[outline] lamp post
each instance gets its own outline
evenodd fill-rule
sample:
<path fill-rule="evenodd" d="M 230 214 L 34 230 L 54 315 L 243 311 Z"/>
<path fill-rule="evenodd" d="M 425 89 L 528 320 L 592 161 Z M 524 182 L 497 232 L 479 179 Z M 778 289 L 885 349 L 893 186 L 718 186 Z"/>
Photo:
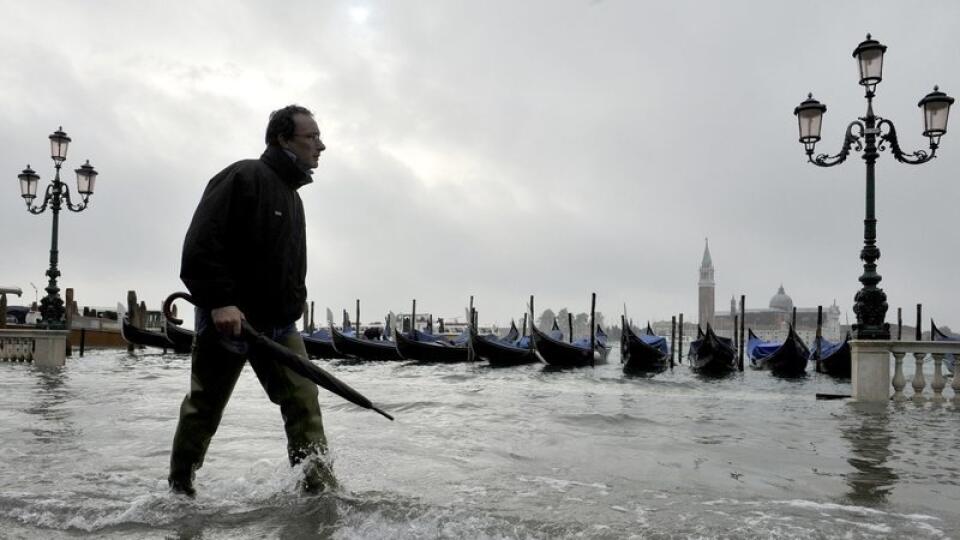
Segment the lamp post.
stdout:
<path fill-rule="evenodd" d="M 867 103 L 866 115 L 848 124 L 843 145 L 839 153 L 835 155 L 819 154 L 814 157 L 814 147 L 820 139 L 822 119 L 827 107 L 810 96 L 793 110 L 799 125 L 799 141 L 803 144 L 810 163 L 823 167 L 835 166 L 845 161 L 851 150 L 862 151 L 866 167 L 866 206 L 864 224 L 864 245 L 859 256 L 864 261 L 864 271 L 859 280 L 863 286 L 855 295 L 854 311 L 857 319 L 854 329 L 857 339 L 890 339 L 889 324 L 884 321 L 888 306 L 885 293 L 877 285 L 882 280 L 876 270 L 880 252 L 876 244 L 875 188 L 875 164 L 880 152 L 889 148 L 894 158 L 902 163 L 918 166 L 935 158 L 941 137 L 946 131 L 949 109 L 954 100 L 936 88 L 917 104 L 923 109 L 924 125 L 923 135 L 929 138 L 929 153 L 923 149 L 907 154 L 900 148 L 894 124 L 889 120 L 875 115 L 872 106 L 877 84 L 882 80 L 883 56 L 887 48 L 869 35 L 852 53 L 857 60 L 860 73 L 860 85 L 864 86 Z"/>
<path fill-rule="evenodd" d="M 77 180 L 77 191 L 83 202 L 75 204 L 71 201 L 69 188 L 60 178 L 60 171 L 63 163 L 66 159 L 67 150 L 71 139 L 63 132 L 62 127 L 49 136 L 51 147 L 51 157 L 55 165 L 55 176 L 46 189 L 42 203 L 36 207 L 32 204 L 37 195 L 39 176 L 28 165 L 18 176 L 22 195 L 30 214 L 41 214 L 49 207 L 53 215 L 50 255 L 50 265 L 46 273 L 49 279 L 46 289 L 47 294 L 41 301 L 41 325 L 49 329 L 61 328 L 65 327 L 64 314 L 64 303 L 59 294 L 57 279 L 61 274 L 58 268 L 58 239 L 59 211 L 64 207 L 74 212 L 81 212 L 88 206 L 89 198 L 93 193 L 97 172 L 88 161 L 75 171 Z"/>

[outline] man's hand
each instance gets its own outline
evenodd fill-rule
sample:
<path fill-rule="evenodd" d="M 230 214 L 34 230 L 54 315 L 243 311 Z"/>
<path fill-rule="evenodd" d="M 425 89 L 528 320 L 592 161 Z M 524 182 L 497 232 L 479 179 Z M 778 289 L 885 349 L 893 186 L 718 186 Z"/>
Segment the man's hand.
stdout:
<path fill-rule="evenodd" d="M 231 305 L 212 309 L 211 314 L 214 324 L 220 333 L 227 336 L 234 337 L 241 335 L 241 321 L 246 319 L 244 315 L 236 306 Z"/>

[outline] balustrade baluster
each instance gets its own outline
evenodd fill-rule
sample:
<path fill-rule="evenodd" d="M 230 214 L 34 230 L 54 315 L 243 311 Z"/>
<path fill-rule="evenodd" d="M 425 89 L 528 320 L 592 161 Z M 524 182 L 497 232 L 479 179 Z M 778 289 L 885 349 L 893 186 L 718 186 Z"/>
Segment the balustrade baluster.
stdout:
<path fill-rule="evenodd" d="M 926 385 L 926 383 L 923 372 L 923 364 L 927 353 L 914 352 L 913 355 L 915 359 L 915 371 L 912 383 L 914 393 L 912 397 L 915 401 L 919 401 L 923 400 L 922 393 Z"/>
<path fill-rule="evenodd" d="M 944 358 L 944 353 L 931 353 L 934 361 L 934 374 L 931 383 L 931 388 L 933 392 L 932 402 L 944 402 L 943 391 L 946 386 L 946 382 L 942 372 L 942 366 Z"/>
<path fill-rule="evenodd" d="M 943 376 L 943 353 L 930 353 L 933 358 L 933 379 L 930 383 L 930 389 L 933 390 L 933 401 L 940 403 L 946 400 L 943 397 L 943 389 L 947 387 L 947 381 Z"/>
<path fill-rule="evenodd" d="M 953 401 L 960 407 L 960 354 L 956 353 L 953 353 L 954 363 L 952 374 L 952 380 L 951 387 L 953 391 Z"/>
<path fill-rule="evenodd" d="M 903 372 L 903 361 L 905 353 L 894 352 L 893 354 L 895 361 L 895 371 L 892 381 L 892 385 L 895 391 L 893 397 L 893 401 L 905 401 L 907 398 L 903 391 L 906 385 L 906 379 Z"/>

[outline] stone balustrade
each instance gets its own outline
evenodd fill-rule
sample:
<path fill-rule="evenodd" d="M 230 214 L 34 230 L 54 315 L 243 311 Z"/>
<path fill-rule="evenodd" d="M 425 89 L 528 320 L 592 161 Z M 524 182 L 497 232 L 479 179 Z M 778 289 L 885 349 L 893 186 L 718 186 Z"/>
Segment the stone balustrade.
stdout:
<path fill-rule="evenodd" d="M 948 377 L 948 354 L 960 359 L 960 341 L 895 341 L 855 340 L 850 342 L 852 357 L 852 397 L 855 401 L 868 402 L 884 402 L 892 399 L 896 401 L 943 402 L 947 400 L 944 393 L 948 386 L 948 379 L 951 379 L 948 394 L 956 404 L 960 405 L 960 376 Z M 904 391 L 909 384 L 913 391 L 908 394 Z M 891 356 L 893 361 L 893 374 L 891 378 Z"/>
<path fill-rule="evenodd" d="M 39 367 L 61 367 L 65 364 L 67 331 L 32 329 L 0 329 L 0 361 L 9 362 L 20 362 L 31 363 Z"/>

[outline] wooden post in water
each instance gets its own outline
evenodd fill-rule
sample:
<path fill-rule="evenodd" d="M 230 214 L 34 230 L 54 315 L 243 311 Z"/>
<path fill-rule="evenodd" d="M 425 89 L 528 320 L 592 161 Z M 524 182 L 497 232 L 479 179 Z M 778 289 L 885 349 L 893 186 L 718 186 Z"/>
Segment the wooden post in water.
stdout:
<path fill-rule="evenodd" d="M 73 345 L 69 336 L 69 333 L 72 327 L 74 303 L 74 292 L 73 288 L 66 288 L 65 293 L 65 327 L 68 332 L 68 335 L 65 343 L 66 347 L 65 356 L 72 356 L 72 347 Z"/>
<path fill-rule="evenodd" d="M 7 302 L 6 293 L 0 293 L 0 328 L 6 328 L 7 306 Z"/>
<path fill-rule="evenodd" d="M 822 338 L 822 305 L 818 305 L 817 312 L 817 322 L 815 338 L 815 348 L 814 352 L 815 368 L 817 372 L 821 372 L 820 359 L 821 361 Z"/>
<path fill-rule="evenodd" d="M 677 324 L 676 317 L 675 315 L 671 317 L 671 331 L 670 354 L 670 368 L 674 367 L 674 357 L 676 350 L 676 334 Z"/>
<path fill-rule="evenodd" d="M 307 302 L 304 302 L 303 307 L 303 331 L 308 333 L 311 331 L 310 328 L 309 305 Z"/>
<path fill-rule="evenodd" d="M 684 350 L 683 339 L 683 323 L 684 325 L 683 317 L 683 313 L 679 313 L 678 334 L 678 363 L 682 365 L 683 354 Z"/>
<path fill-rule="evenodd" d="M 573 317 L 572 312 L 568 312 L 568 327 L 569 331 L 568 342 L 572 344 L 573 338 Z"/>
<path fill-rule="evenodd" d="M 85 344 L 85 337 L 86 329 L 81 327 L 80 332 L 79 354 L 80 358 L 84 356 Z"/>
<path fill-rule="evenodd" d="M 898 306 L 897 316 L 898 324 L 897 339 L 898 341 L 902 340 L 902 308 Z"/>
<path fill-rule="evenodd" d="M 797 317 L 797 308 L 793 306 L 792 312 L 792 316 L 791 325 L 796 331 Z"/>
<path fill-rule="evenodd" d="M 523 325 L 521 331 L 521 337 L 526 337 L 527 333 L 527 313 L 524 313 L 523 320 Z"/>
<path fill-rule="evenodd" d="M 356 298 L 356 338 L 359 339 L 361 338 L 360 323 L 360 300 Z"/>
<path fill-rule="evenodd" d="M 137 305 L 136 292 L 132 290 L 129 290 L 127 296 L 127 316 L 129 324 L 134 326 L 138 326 L 136 323 Z M 133 353 L 135 348 L 133 344 L 128 342 L 127 349 L 127 353 Z M 124 324 L 122 320 L 120 324 Z"/>
<path fill-rule="evenodd" d="M 310 332 L 312 333 L 316 331 L 315 321 L 314 316 L 314 303 L 312 300 L 310 303 Z"/>
<path fill-rule="evenodd" d="M 474 306 L 474 296 L 470 294 L 469 301 L 469 311 L 468 311 L 470 319 L 468 322 L 469 327 L 479 334 L 479 330 L 477 326 L 477 315 Z M 473 340 L 469 338 L 467 351 L 468 361 L 472 362 L 475 361 L 474 353 L 472 345 Z"/>
<path fill-rule="evenodd" d="M 415 337 L 416 333 L 416 299 L 413 299 L 412 303 L 411 324 L 411 330 L 410 335 Z"/>
<path fill-rule="evenodd" d="M 740 326 L 740 315 L 734 314 L 733 317 L 733 353 L 737 355 L 740 348 L 740 334 L 737 330 Z"/>
<path fill-rule="evenodd" d="M 922 304 L 917 303 L 917 321 L 915 335 L 915 341 L 922 341 Z"/>
<path fill-rule="evenodd" d="M 741 348 L 738 352 L 738 369 L 741 373 L 744 369 L 744 357 L 746 345 L 745 320 L 745 295 L 741 295 L 740 302 L 740 329 L 739 327 Z"/>
<path fill-rule="evenodd" d="M 596 339 L 595 334 L 596 330 L 595 323 L 595 313 L 596 293 L 592 293 L 591 305 L 590 326 L 590 342 L 591 366 L 593 367 L 595 364 L 595 341 Z"/>
<path fill-rule="evenodd" d="M 535 324 L 534 298 L 534 295 L 530 295 L 529 306 L 530 315 L 531 335 L 532 337 L 532 328 Z"/>

